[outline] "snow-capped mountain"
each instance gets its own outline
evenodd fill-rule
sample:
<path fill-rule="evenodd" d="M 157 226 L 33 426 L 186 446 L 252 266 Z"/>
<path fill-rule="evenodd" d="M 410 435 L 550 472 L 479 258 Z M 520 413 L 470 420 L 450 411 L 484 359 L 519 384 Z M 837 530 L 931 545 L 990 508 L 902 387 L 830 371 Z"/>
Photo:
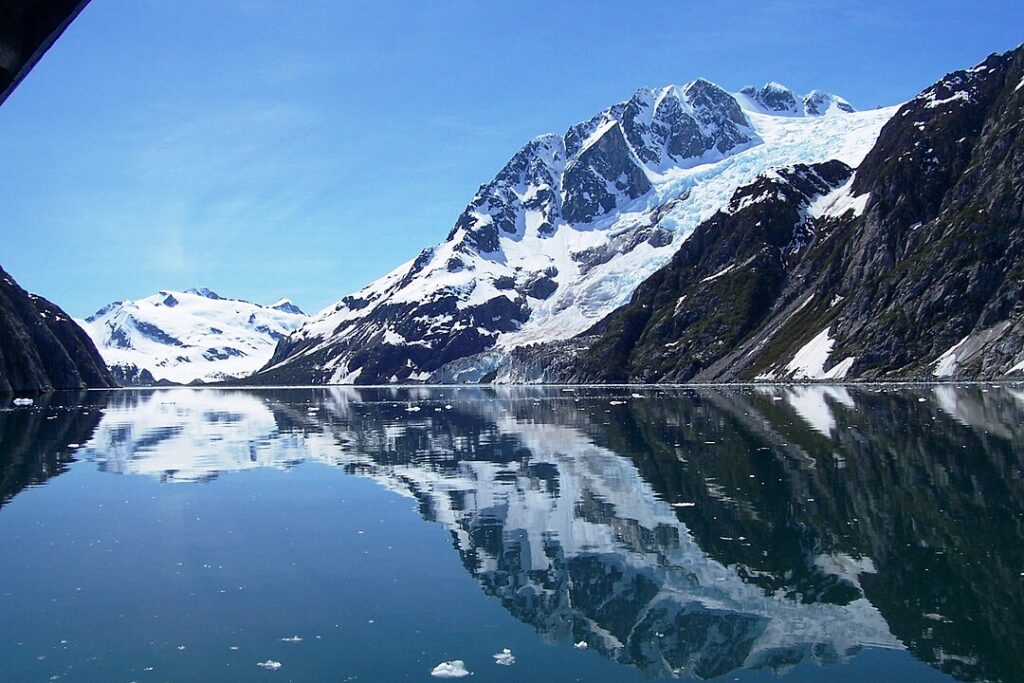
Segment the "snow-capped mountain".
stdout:
<path fill-rule="evenodd" d="M 144 384 L 164 380 L 177 383 L 206 382 L 247 376 L 264 365 L 270 357 L 277 342 L 306 321 L 308 317 L 287 298 L 267 306 L 240 300 L 223 298 L 208 289 L 200 288 L 183 292 L 165 291 L 134 301 L 119 301 L 107 305 L 85 320 L 79 322 L 93 340 L 107 364 L 123 384 Z"/>
<path fill-rule="evenodd" d="M 732 94 L 701 78 L 685 85 L 639 90 L 630 98 L 571 128 L 562 136 L 548 134 L 534 139 L 516 153 L 492 181 L 482 186 L 454 225 L 446 240 L 315 316 L 278 346 L 270 363 L 252 379 L 261 382 L 311 383 L 368 383 L 446 379 L 476 380 L 512 348 L 576 336 L 627 302 L 638 284 L 668 261 L 697 226 L 727 204 L 733 192 L 770 168 L 838 159 L 853 167 L 859 164 L 895 108 L 855 113 L 844 99 L 817 90 L 802 98 L 776 84 Z M 461 359 L 459 374 L 446 377 L 444 366 Z M 488 352 L 474 361 L 465 358 Z"/>

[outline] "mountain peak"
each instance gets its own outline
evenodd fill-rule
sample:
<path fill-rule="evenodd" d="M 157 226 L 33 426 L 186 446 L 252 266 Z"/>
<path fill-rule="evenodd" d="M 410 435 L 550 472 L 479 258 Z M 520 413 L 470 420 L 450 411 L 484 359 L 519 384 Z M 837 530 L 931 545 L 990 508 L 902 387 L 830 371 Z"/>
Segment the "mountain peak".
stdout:
<path fill-rule="evenodd" d="M 288 298 L 283 298 L 278 301 L 270 305 L 269 308 L 297 315 L 305 315 L 303 311 Z"/>
<path fill-rule="evenodd" d="M 801 98 L 797 97 L 792 90 L 780 83 L 770 80 L 759 89 L 752 86 L 743 87 L 735 96 L 748 109 L 762 113 L 785 116 L 823 116 L 832 111 L 851 113 L 856 110 L 844 98 L 822 90 L 812 90 Z"/>
<path fill-rule="evenodd" d="M 746 95 L 754 105 L 766 113 L 794 116 L 799 116 L 804 112 L 792 90 L 777 82 L 769 81 L 759 90 L 749 86 L 741 90 L 741 94 Z"/>
<path fill-rule="evenodd" d="M 824 91 L 815 89 L 806 94 L 803 99 L 804 111 L 809 116 L 822 116 L 833 110 L 846 113 L 851 113 L 855 111 L 852 105 L 845 99 L 837 95 Z"/>
<path fill-rule="evenodd" d="M 220 300 L 223 298 L 211 290 L 205 287 L 199 287 L 186 290 L 186 293 L 192 294 L 213 300 Z"/>

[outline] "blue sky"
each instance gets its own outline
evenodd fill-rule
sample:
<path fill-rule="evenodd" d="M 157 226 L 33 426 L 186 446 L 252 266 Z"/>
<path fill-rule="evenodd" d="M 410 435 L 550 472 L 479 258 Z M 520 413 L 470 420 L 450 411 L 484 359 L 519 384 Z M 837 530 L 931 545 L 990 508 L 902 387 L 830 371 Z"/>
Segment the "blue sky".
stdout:
<path fill-rule="evenodd" d="M 761 0 L 690 2 L 343 2 L 336 0 L 94 0 L 0 110 L 0 264 L 25 286 L 81 317 L 112 300 L 145 296 L 157 290 L 207 286 L 224 295 L 267 303 L 286 295 L 310 312 L 328 305 L 444 238 L 472 194 L 527 140 L 543 132 L 558 132 L 645 87 L 706 77 L 731 90 L 776 79 L 801 92 L 820 87 L 843 95 L 860 109 L 904 101 L 944 74 L 1024 41 L 1024 3 L 992 0 L 911 2 Z"/>

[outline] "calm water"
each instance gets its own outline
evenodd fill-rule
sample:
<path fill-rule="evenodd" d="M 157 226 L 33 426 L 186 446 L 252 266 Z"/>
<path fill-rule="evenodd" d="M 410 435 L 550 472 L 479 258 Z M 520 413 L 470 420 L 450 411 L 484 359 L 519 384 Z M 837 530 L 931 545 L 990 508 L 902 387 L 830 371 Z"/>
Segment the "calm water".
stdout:
<path fill-rule="evenodd" d="M 0 681 L 428 681 L 437 663 L 460 658 L 479 681 L 636 681 L 677 677 L 750 681 L 1024 681 L 1024 387 L 813 388 L 809 387 L 669 390 L 599 389 L 304 389 L 259 391 L 171 390 L 62 394 L 25 406 L 0 404 Z M 507 647 L 517 659 L 510 667 L 496 665 L 493 656 Z M 282 664 L 276 671 L 256 665 L 269 660 Z"/>

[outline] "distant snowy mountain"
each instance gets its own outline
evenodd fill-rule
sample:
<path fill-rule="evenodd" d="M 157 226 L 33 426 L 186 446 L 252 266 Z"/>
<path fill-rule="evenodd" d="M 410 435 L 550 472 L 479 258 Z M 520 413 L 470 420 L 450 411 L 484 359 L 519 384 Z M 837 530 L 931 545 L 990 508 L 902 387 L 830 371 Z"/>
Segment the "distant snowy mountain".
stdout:
<path fill-rule="evenodd" d="M 115 376 L 124 384 L 146 384 L 164 380 L 177 383 L 206 382 L 247 376 L 264 365 L 270 357 L 277 342 L 306 321 L 308 317 L 287 298 L 268 306 L 221 297 L 208 289 L 200 288 L 183 292 L 163 291 L 140 300 L 113 302 L 80 323 L 93 340 Z"/>
<path fill-rule="evenodd" d="M 376 383 L 429 380 L 476 380 L 489 371 L 509 350 L 533 343 L 567 339 L 582 332 L 627 302 L 639 283 L 667 262 L 696 227 L 726 205 L 735 190 L 772 168 L 837 159 L 853 167 L 859 164 L 896 108 L 857 113 L 844 99 L 817 90 L 801 98 L 776 83 L 734 94 L 700 78 L 685 85 L 639 90 L 630 98 L 569 129 L 563 136 L 545 135 L 528 142 L 471 201 L 444 242 L 322 312 L 282 342 L 255 381 L 295 383 Z"/>

